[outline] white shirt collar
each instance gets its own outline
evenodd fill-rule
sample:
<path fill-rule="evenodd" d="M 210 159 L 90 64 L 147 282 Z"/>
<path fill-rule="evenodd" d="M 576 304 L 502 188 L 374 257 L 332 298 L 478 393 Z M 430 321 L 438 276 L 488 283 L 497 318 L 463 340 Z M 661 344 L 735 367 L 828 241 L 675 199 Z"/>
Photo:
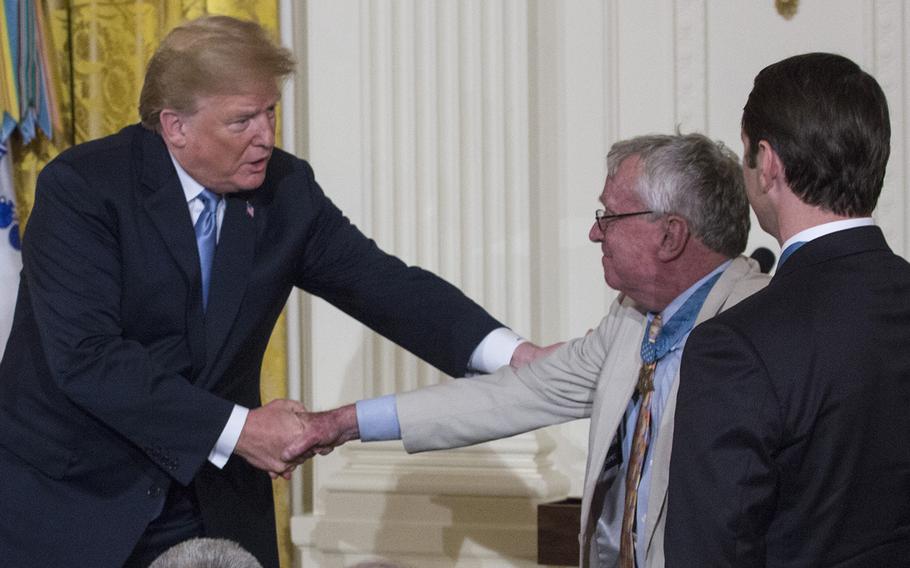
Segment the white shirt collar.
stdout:
<path fill-rule="evenodd" d="M 792 236 L 783 243 L 780 250 L 784 250 L 790 245 L 796 242 L 807 242 L 826 235 L 836 232 L 863 226 L 874 226 L 874 220 L 870 217 L 862 217 L 830 222 L 819 225 L 803 230 Z"/>
<path fill-rule="evenodd" d="M 174 165 L 183 190 L 188 203 L 197 197 L 205 189 L 203 185 L 198 182 L 190 176 L 169 151 L 168 152 L 170 157 Z"/>

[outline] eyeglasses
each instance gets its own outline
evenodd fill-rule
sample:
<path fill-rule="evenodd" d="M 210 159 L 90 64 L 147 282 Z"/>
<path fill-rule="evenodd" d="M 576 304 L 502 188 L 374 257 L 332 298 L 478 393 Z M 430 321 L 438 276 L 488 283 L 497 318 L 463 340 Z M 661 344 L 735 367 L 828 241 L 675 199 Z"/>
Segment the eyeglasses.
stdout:
<path fill-rule="evenodd" d="M 651 210 L 635 212 L 615 214 L 607 214 L 605 210 L 601 209 L 597 209 L 595 212 L 595 220 L 601 232 L 605 231 L 609 223 L 615 220 L 627 217 L 649 214 L 654 213 Z"/>

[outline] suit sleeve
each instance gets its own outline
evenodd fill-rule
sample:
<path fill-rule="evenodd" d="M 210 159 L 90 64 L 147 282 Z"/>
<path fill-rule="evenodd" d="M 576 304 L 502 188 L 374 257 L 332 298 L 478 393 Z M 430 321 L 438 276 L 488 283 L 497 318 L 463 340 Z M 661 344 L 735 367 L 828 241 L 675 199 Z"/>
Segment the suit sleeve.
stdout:
<path fill-rule="evenodd" d="M 507 366 L 493 374 L 462 381 L 453 381 L 397 395 L 397 406 L 402 438 L 407 451 L 412 452 L 460 447 L 515 435 L 542 427 L 590 416 L 596 388 L 608 347 L 606 329 L 609 325 L 603 322 L 594 333 L 568 342 L 548 357 L 533 362 L 516 371 Z"/>
<path fill-rule="evenodd" d="M 670 471 L 665 555 L 667 567 L 713 566 L 765 567 L 765 537 L 775 506 L 778 475 L 774 461 L 776 443 L 781 431 L 780 406 L 761 359 L 751 342 L 735 329 L 713 320 L 696 328 L 687 342 L 683 356 L 677 402 Z"/>
<path fill-rule="evenodd" d="M 321 191 L 313 178 L 312 170 L 307 166 L 306 179 L 312 193 L 312 206 L 316 209 L 315 217 L 298 270 L 297 286 L 325 299 L 343 311 L 451 376 L 464 376 L 472 352 L 489 332 L 503 325 L 454 286 L 432 273 L 417 267 L 406 265 L 399 259 L 382 251 L 375 242 L 363 235 Z"/>
<path fill-rule="evenodd" d="M 183 483 L 188 483 L 211 450 L 232 409 L 232 404 L 190 384 L 183 376 L 162 372 L 142 344 L 124 337 L 121 318 L 121 253 L 115 212 L 76 172 L 60 159 L 47 167 L 39 177 L 35 207 L 29 220 L 23 246 L 24 278 L 27 284 L 31 309 L 41 335 L 40 348 L 53 381 L 71 402 L 146 453 L 160 467 Z"/>

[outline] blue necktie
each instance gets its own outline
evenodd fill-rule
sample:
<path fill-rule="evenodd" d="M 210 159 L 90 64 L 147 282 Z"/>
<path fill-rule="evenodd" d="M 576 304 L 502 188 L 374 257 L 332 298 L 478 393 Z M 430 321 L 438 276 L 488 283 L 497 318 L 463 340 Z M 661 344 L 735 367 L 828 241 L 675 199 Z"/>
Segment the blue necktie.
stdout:
<path fill-rule="evenodd" d="M 804 241 L 796 241 L 785 248 L 781 254 L 780 258 L 778 262 L 778 270 L 782 266 L 787 259 L 797 250 L 807 242 Z"/>
<path fill-rule="evenodd" d="M 220 197 L 205 188 L 196 198 L 203 202 L 204 208 L 194 226 L 200 262 L 202 286 L 203 309 L 206 310 L 212 265 L 217 242 L 217 207 Z"/>

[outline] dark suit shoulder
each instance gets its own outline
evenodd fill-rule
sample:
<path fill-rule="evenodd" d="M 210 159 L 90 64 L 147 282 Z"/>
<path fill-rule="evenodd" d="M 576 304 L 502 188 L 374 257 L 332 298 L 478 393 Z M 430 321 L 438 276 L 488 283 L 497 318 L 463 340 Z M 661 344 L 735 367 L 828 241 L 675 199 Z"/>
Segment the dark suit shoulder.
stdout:
<path fill-rule="evenodd" d="M 321 199 L 325 198 L 324 193 L 315 181 L 315 176 L 312 168 L 306 160 L 297 157 L 279 148 L 275 148 L 269 160 L 265 179 L 262 186 L 248 193 L 254 195 L 259 203 L 271 203 L 276 199 L 284 197 L 292 197 L 298 199 L 302 196 Z"/>
<path fill-rule="evenodd" d="M 910 302 L 910 263 L 884 247 L 858 251 L 808 262 L 788 272 L 776 275 L 768 286 L 716 317 L 732 326 L 761 330 L 762 322 L 778 326 L 787 322 L 805 320 L 817 325 L 827 325 L 819 318 L 854 313 L 861 315 L 867 312 L 871 304 L 881 304 L 882 293 L 893 296 L 894 307 L 905 306 Z"/>
<path fill-rule="evenodd" d="M 811 262 L 774 277 L 768 287 L 705 323 L 712 331 L 707 334 L 693 332 L 685 350 L 702 347 L 706 341 L 725 344 L 724 334 L 735 333 L 741 342 L 750 346 L 782 401 L 799 401 L 786 409 L 790 432 L 806 433 L 812 426 L 804 417 L 817 415 L 821 408 L 842 398 L 873 397 L 881 383 L 906 374 L 905 370 L 896 373 L 886 369 L 903 365 L 910 370 L 910 358 L 903 346 L 907 331 L 904 322 L 910 321 L 910 264 L 886 249 L 876 248 L 830 256 L 823 261 Z M 813 412 L 807 412 L 804 401 L 812 401 Z"/>
<path fill-rule="evenodd" d="M 804 319 L 799 317 L 800 313 L 807 316 L 811 308 L 807 303 L 798 300 L 799 294 L 794 294 L 794 290 L 786 290 L 775 286 L 773 280 L 769 285 L 711 318 L 699 326 L 723 325 L 747 337 L 763 336 L 767 334 L 775 334 L 782 321 L 795 322 Z"/>
<path fill-rule="evenodd" d="M 298 236 L 311 235 L 326 223 L 333 226 L 336 224 L 347 225 L 349 221 L 321 188 L 309 163 L 281 149 L 275 148 L 269 161 L 264 182 L 260 187 L 254 190 L 237 194 L 237 196 L 250 201 L 268 211 L 267 221 L 270 226 L 296 227 Z"/>
<path fill-rule="evenodd" d="M 276 180 L 280 180 L 283 176 L 298 173 L 312 177 L 313 175 L 313 170 L 310 164 L 304 159 L 296 156 L 280 148 L 275 147 L 268 165 L 267 181 L 272 175 Z"/>
<path fill-rule="evenodd" d="M 156 136 L 158 135 L 138 125 L 130 125 L 113 134 L 74 145 L 60 153 L 54 161 L 60 160 L 79 165 L 86 159 L 90 159 L 99 154 L 108 154 L 123 151 L 128 152 L 136 138 L 147 135 Z"/>
<path fill-rule="evenodd" d="M 55 186 L 62 190 L 74 190 L 78 188 L 79 192 L 106 193 L 120 193 L 127 184 L 133 184 L 138 176 L 137 172 L 142 160 L 142 146 L 154 147 L 157 161 L 167 157 L 166 147 L 158 134 L 147 130 L 138 125 L 131 125 L 115 134 L 78 144 L 64 151 L 48 164 L 40 173 L 38 179 L 38 192 L 47 186 Z"/>

